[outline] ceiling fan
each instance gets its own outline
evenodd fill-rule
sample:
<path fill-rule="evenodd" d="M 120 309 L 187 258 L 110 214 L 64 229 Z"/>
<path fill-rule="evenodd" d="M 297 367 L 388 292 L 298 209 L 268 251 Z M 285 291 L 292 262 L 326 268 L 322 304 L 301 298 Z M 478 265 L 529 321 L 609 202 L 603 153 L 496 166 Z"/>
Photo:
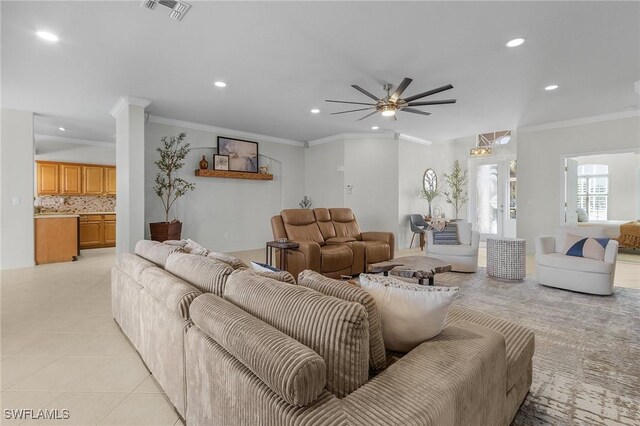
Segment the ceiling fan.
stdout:
<path fill-rule="evenodd" d="M 356 121 L 363 120 L 379 112 L 384 116 L 397 120 L 396 116 L 396 112 L 400 111 L 423 115 L 430 115 L 430 113 L 416 109 L 414 107 L 430 105 L 452 104 L 456 102 L 456 99 L 450 99 L 434 101 L 413 102 L 419 99 L 452 89 L 454 87 L 450 84 L 440 87 L 405 98 L 399 98 L 413 80 L 410 78 L 404 78 L 400 84 L 392 94 L 393 85 L 389 84 L 384 84 L 383 89 L 388 93 L 385 97 L 379 98 L 366 90 L 355 84 L 350 86 L 357 90 L 375 101 L 375 103 L 370 103 L 334 100 L 324 100 L 327 102 L 360 105 L 365 105 L 368 107 L 338 112 L 330 114 L 334 115 L 374 109 L 374 110 Z"/>

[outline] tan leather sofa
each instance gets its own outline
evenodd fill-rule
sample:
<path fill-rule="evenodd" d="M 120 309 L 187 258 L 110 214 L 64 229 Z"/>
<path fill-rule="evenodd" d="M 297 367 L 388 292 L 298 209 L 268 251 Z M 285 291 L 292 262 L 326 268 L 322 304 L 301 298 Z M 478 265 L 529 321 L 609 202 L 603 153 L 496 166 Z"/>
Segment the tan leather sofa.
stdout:
<path fill-rule="evenodd" d="M 390 260 L 394 257 L 395 234 L 388 232 L 362 232 L 351 209 L 347 208 L 317 208 L 312 210 L 308 209 L 287 209 L 271 219 L 274 240 L 285 238 L 300 245 L 298 249 L 288 250 L 286 270 L 295 276 L 305 269 L 313 270 L 330 277 L 338 277 L 342 275 L 355 275 L 365 272 L 369 264 Z M 283 268 L 279 263 L 279 257 L 276 256 L 278 267 Z"/>

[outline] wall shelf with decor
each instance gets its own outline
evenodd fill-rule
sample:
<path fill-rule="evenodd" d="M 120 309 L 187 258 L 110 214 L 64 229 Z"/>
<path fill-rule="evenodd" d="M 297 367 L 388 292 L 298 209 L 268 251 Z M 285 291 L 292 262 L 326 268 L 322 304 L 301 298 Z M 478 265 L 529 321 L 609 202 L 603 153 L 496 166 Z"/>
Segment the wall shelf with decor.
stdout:
<path fill-rule="evenodd" d="M 259 180 L 273 180 L 273 174 L 252 173 L 231 171 L 222 170 L 196 169 L 195 172 L 195 176 L 202 177 L 229 178 L 236 179 Z"/>

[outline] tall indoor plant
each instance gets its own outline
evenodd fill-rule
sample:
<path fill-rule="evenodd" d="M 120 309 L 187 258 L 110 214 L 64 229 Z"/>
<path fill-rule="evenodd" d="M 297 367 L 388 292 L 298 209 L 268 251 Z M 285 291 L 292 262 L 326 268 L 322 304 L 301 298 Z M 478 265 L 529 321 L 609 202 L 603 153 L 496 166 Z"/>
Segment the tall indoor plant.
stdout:
<path fill-rule="evenodd" d="M 180 239 L 181 235 L 182 223 L 176 219 L 169 221 L 169 213 L 176 200 L 195 188 L 195 184 L 188 182 L 181 178 L 177 177 L 177 173 L 185 164 L 184 160 L 190 151 L 190 144 L 185 141 L 186 133 L 182 132 L 178 136 L 164 137 L 161 139 L 162 145 L 156 148 L 161 158 L 155 162 L 158 170 L 155 180 L 154 191 L 163 203 L 165 214 L 165 222 L 150 223 L 151 240 L 162 241 L 176 239 Z"/>
<path fill-rule="evenodd" d="M 458 160 L 455 160 L 453 167 L 452 173 L 443 175 L 446 181 L 448 189 L 444 191 L 447 203 L 452 204 L 455 210 L 455 219 L 458 219 L 459 211 L 468 200 L 467 186 L 468 180 L 468 171 L 462 169 Z"/>

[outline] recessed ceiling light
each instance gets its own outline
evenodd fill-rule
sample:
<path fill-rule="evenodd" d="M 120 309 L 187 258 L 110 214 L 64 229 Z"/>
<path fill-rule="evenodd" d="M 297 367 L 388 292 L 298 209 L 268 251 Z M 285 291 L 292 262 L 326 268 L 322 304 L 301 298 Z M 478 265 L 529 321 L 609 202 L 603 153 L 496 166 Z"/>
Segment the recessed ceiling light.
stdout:
<path fill-rule="evenodd" d="M 549 85 L 545 87 L 545 90 L 548 91 L 556 90 L 559 86 L 554 84 L 553 85 Z"/>
<path fill-rule="evenodd" d="M 516 38 L 507 42 L 505 46 L 508 47 L 516 47 L 522 45 L 526 40 L 523 38 Z"/>
<path fill-rule="evenodd" d="M 222 88 L 226 87 L 226 83 L 222 81 L 218 81 L 214 82 L 214 84 L 216 87 Z"/>
<path fill-rule="evenodd" d="M 317 114 L 320 113 L 320 110 L 316 108 L 312 109 L 309 111 L 313 114 Z"/>
<path fill-rule="evenodd" d="M 57 128 L 61 131 L 64 131 L 62 132 L 66 131 L 66 128 L 62 127 Z"/>
<path fill-rule="evenodd" d="M 44 31 L 38 31 L 36 34 L 41 38 L 47 41 L 54 42 L 60 41 L 59 40 L 58 36 L 52 33 Z"/>
<path fill-rule="evenodd" d="M 379 126 L 373 126 L 372 125 L 371 130 L 378 130 L 379 128 Z"/>

